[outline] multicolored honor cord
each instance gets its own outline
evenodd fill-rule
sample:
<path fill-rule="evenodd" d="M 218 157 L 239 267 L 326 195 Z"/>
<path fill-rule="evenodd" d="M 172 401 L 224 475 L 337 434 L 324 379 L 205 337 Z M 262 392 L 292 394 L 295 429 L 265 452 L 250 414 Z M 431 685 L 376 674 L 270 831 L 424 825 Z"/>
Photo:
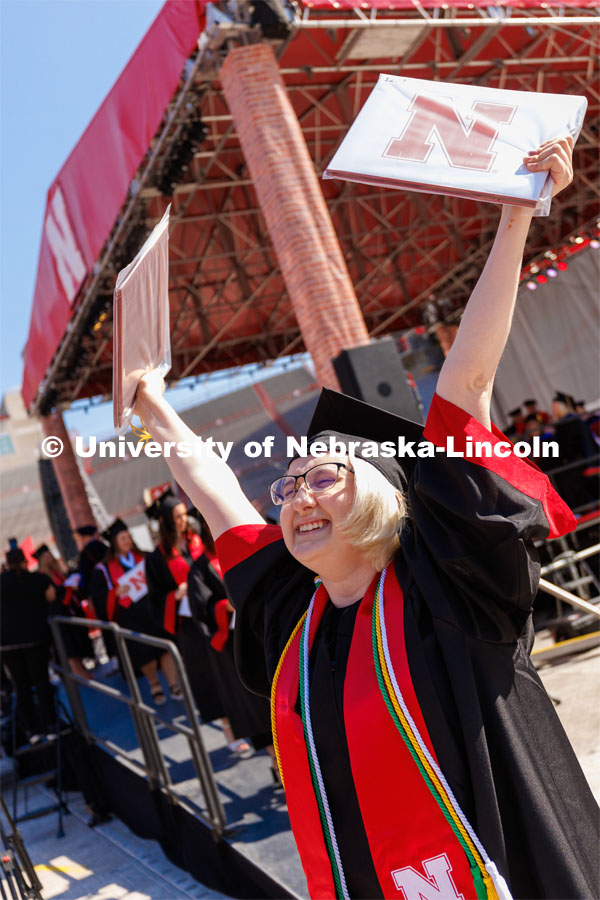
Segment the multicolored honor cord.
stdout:
<path fill-rule="evenodd" d="M 384 612 L 384 588 L 387 569 L 383 569 L 378 583 L 373 604 L 372 620 L 373 657 L 380 691 L 392 718 L 401 736 L 428 788 L 454 832 L 468 859 L 478 900 L 512 900 L 509 889 L 494 863 L 490 860 L 461 809 L 439 767 L 431 755 L 416 726 L 405 703 L 396 678 L 389 651 Z"/>
<path fill-rule="evenodd" d="M 310 711 L 309 692 L 309 642 L 310 626 L 317 592 L 321 582 L 315 578 L 316 588 L 307 610 L 296 625 L 281 655 L 274 677 L 271 690 L 271 720 L 275 753 L 281 777 L 284 785 L 276 721 L 276 698 L 279 676 L 287 653 L 299 630 L 302 629 L 299 653 L 299 690 L 302 722 L 310 772 L 327 852 L 330 861 L 336 896 L 336 900 L 350 900 L 338 845 L 315 744 Z"/>
<path fill-rule="evenodd" d="M 417 729 L 401 693 L 390 656 L 384 614 L 384 590 L 386 569 L 379 578 L 372 610 L 372 633 L 373 655 L 378 684 L 386 706 L 425 783 L 453 831 L 468 859 L 477 900 L 512 900 L 508 886 L 486 853 L 461 809 L 451 789 Z M 299 654 L 299 691 L 302 722 L 312 783 L 319 812 L 324 839 L 331 866 L 337 900 L 350 900 L 339 849 L 315 744 L 310 709 L 309 660 L 309 636 L 316 595 L 316 589 L 308 609 L 297 624 L 281 656 L 272 685 L 271 704 L 274 745 L 280 770 L 281 766 L 275 716 L 275 700 L 279 675 L 287 652 L 298 631 L 302 629 Z"/>
<path fill-rule="evenodd" d="M 319 811 L 325 842 L 331 865 L 337 900 L 350 900 L 333 823 L 315 744 L 310 711 L 309 686 L 309 642 L 310 626 L 316 595 L 316 590 L 312 597 L 301 634 L 299 660 L 299 689 L 302 720 L 312 782 Z"/>

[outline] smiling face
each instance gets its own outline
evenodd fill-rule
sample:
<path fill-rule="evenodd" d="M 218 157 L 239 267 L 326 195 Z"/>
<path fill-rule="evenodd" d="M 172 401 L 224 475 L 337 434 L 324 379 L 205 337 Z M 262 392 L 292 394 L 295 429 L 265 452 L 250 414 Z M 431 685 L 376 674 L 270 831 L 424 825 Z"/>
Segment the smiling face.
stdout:
<path fill-rule="evenodd" d="M 114 539 L 115 547 L 117 553 L 124 556 L 128 554 L 133 547 L 133 541 L 129 532 L 124 530 L 117 533 Z"/>
<path fill-rule="evenodd" d="M 293 497 L 282 505 L 280 519 L 284 540 L 289 551 L 299 562 L 321 575 L 328 570 L 337 570 L 352 566 L 356 561 L 356 551 L 339 532 L 339 527 L 345 520 L 352 507 L 354 499 L 354 475 L 346 469 L 340 469 L 337 482 L 327 490 L 314 492 L 307 488 L 303 479 L 299 481 L 297 491 Z M 294 459 L 287 470 L 289 475 L 299 475 L 314 466 L 324 462 L 341 462 L 348 464 L 348 457 L 324 456 L 314 457 L 310 456 Z"/>

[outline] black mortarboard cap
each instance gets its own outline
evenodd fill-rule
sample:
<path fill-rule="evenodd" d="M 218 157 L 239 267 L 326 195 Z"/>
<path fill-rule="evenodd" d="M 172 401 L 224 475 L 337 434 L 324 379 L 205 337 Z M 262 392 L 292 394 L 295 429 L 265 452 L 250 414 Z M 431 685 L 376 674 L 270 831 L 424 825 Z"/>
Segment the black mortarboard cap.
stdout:
<path fill-rule="evenodd" d="M 183 502 L 181 499 L 171 494 L 161 497 L 159 501 L 159 505 L 162 515 L 167 511 L 170 511 Z"/>
<path fill-rule="evenodd" d="M 560 391 L 556 391 L 552 401 L 557 401 L 563 403 L 568 406 L 574 408 L 575 404 L 574 398 L 566 393 Z"/>
<path fill-rule="evenodd" d="M 520 406 L 512 410 L 508 411 L 508 413 L 507 414 L 513 418 L 514 418 L 520 415 L 522 411 Z"/>
<path fill-rule="evenodd" d="M 102 536 L 107 540 L 110 541 L 115 538 L 118 533 L 125 531 L 129 531 L 128 527 L 122 519 L 118 518 L 103 532 Z"/>
<path fill-rule="evenodd" d="M 537 400 L 535 399 L 526 399 L 523 401 L 523 405 L 528 406 L 533 405 L 537 405 Z"/>
<path fill-rule="evenodd" d="M 75 529 L 75 532 L 79 535 L 83 537 L 94 536 L 98 530 L 97 526 L 94 524 L 86 524 Z"/>
<path fill-rule="evenodd" d="M 35 559 L 39 560 L 42 555 L 47 552 L 51 552 L 46 544 L 42 544 L 34 551 L 32 555 Z"/>
<path fill-rule="evenodd" d="M 180 498 L 175 496 L 172 489 L 170 487 L 162 494 L 149 506 L 145 508 L 145 513 L 148 518 L 156 520 L 169 515 L 170 511 L 176 506 L 183 502 Z"/>
<path fill-rule="evenodd" d="M 80 561 L 80 566 L 82 570 L 93 568 L 96 564 L 102 561 L 106 555 L 108 548 L 104 542 L 98 539 L 94 539 L 86 545 L 81 554 Z"/>
<path fill-rule="evenodd" d="M 7 551 L 6 556 L 6 561 L 9 567 L 13 568 L 20 566 L 21 563 L 25 561 L 26 558 L 24 553 L 21 548 L 17 546 L 12 548 Z"/>
<path fill-rule="evenodd" d="M 323 387 L 307 432 L 311 442 L 333 436 L 346 444 L 350 441 L 374 441 L 380 444 L 385 441 L 391 441 L 397 447 L 398 437 L 402 436 L 408 441 L 419 442 L 423 440 L 424 425 L 420 424 L 354 398 Z M 418 459 L 409 456 L 388 458 L 380 456 L 374 457 L 363 455 L 358 447 L 356 455 L 374 466 L 396 487 L 405 488 Z"/>

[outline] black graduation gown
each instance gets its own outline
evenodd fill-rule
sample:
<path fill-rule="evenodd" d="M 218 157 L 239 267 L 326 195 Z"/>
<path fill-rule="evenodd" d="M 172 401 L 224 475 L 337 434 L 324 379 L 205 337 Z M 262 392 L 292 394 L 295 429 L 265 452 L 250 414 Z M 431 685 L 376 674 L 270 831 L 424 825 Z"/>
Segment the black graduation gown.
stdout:
<path fill-rule="evenodd" d="M 207 636 L 199 628 L 191 617 L 179 617 L 176 636 L 164 630 L 163 623 L 166 597 L 168 593 L 178 587 L 161 550 L 157 547 L 146 559 L 146 577 L 154 615 L 157 626 L 162 632 L 161 636 L 176 642 L 181 653 L 193 696 L 203 721 L 207 722 L 222 718 L 225 714 L 224 707 L 209 653 L 212 649 Z M 181 552 L 192 573 L 194 562 L 185 546 Z"/>
<path fill-rule="evenodd" d="M 46 575 L 36 572 L 8 570 L 0 574 L 0 646 L 4 648 L 35 645 L 49 646 L 50 640 L 49 628 L 47 622 L 49 606 L 44 593 L 52 583 Z"/>
<path fill-rule="evenodd" d="M 88 630 L 81 626 L 60 625 L 60 631 L 63 641 L 67 658 L 94 658 L 93 644 L 89 636 Z M 87 599 L 89 592 L 82 598 L 78 589 L 72 589 L 70 601 L 67 605 L 63 603 L 67 589 L 64 585 L 55 585 L 48 576 L 43 576 L 48 578 L 48 583 L 54 585 L 56 593 L 55 600 L 49 604 L 48 614 L 50 619 L 61 616 L 84 618 L 85 614 L 81 604 L 81 599 Z"/>
<path fill-rule="evenodd" d="M 155 619 L 151 608 L 148 593 L 136 602 L 127 607 L 121 606 L 117 600 L 115 607 L 114 619 L 115 623 L 123 628 L 151 636 L 162 637 L 163 635 L 156 626 Z M 107 600 L 109 589 L 105 569 L 105 564 L 100 564 L 94 570 L 90 578 L 89 585 L 90 594 L 99 615 L 102 610 L 102 616 L 107 619 Z M 159 648 L 134 641 L 127 641 L 127 647 L 134 670 L 137 675 L 141 674 L 141 667 L 154 660 L 159 659 L 163 651 Z"/>
<path fill-rule="evenodd" d="M 540 570 L 533 542 L 549 534 L 543 489 L 531 489 L 531 468 L 516 459 L 514 465 L 482 466 L 475 461 L 437 456 L 418 461 L 409 486 L 410 513 L 394 563 L 405 598 L 404 629 L 411 678 L 440 766 L 465 814 L 516 898 L 598 898 L 598 809 L 564 731 L 529 657 L 534 635 L 530 618 Z M 224 534 L 216 544 L 228 591 L 236 607 L 236 651 L 240 673 L 249 688 L 267 695 L 280 655 L 292 630 L 307 607 L 314 588 L 314 574 L 294 560 L 284 546 L 276 527 L 257 537 L 257 526 L 246 526 Z M 311 704 L 315 737 L 351 897 L 381 896 L 356 799 L 341 714 L 345 668 L 357 605 L 339 613 L 328 605 L 311 652 Z"/>
<path fill-rule="evenodd" d="M 272 742 L 269 702 L 250 691 L 242 684 L 235 664 L 233 634 L 220 652 L 216 650 L 209 644 L 208 651 L 209 659 L 225 712 L 236 738 L 251 738 L 257 750 Z M 217 602 L 226 597 L 224 583 L 212 567 L 206 556 L 202 555 L 194 562 L 188 578 L 189 599 L 192 616 L 198 628 L 209 639 L 218 631 L 214 611 Z"/>

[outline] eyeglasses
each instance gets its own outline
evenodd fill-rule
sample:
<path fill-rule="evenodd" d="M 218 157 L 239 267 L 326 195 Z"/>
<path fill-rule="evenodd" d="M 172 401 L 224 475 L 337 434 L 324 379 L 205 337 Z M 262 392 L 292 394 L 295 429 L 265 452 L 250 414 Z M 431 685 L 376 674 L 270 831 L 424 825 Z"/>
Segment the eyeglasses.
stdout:
<path fill-rule="evenodd" d="M 270 485 L 271 498 L 274 505 L 281 505 L 291 500 L 297 492 L 299 479 L 303 479 L 306 486 L 311 492 L 316 493 L 326 491 L 338 481 L 340 469 L 345 469 L 352 474 L 354 470 L 342 463 L 332 463 L 317 464 L 311 467 L 303 473 L 296 475 L 285 475 L 279 478 Z"/>

